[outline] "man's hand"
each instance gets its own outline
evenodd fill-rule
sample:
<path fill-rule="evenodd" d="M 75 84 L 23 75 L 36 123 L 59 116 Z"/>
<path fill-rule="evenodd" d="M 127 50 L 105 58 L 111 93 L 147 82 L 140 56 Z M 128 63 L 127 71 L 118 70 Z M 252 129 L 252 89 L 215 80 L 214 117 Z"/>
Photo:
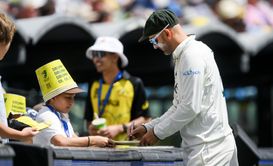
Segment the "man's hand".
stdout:
<path fill-rule="evenodd" d="M 155 136 L 153 129 L 154 130 L 153 128 L 150 130 L 144 135 L 140 141 L 140 145 L 142 146 L 146 146 L 153 145 L 158 142 L 159 139 Z"/>
<path fill-rule="evenodd" d="M 140 126 L 135 129 L 130 132 L 132 133 L 129 133 L 129 138 L 136 139 L 134 138 L 138 139 L 142 138 L 145 133 L 147 132 L 146 128 L 142 125 Z"/>

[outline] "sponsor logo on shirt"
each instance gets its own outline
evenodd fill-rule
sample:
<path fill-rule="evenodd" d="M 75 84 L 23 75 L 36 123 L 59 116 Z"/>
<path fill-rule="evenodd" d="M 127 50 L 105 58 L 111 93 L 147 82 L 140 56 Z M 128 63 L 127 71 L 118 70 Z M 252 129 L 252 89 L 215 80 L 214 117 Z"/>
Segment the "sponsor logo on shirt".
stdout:
<path fill-rule="evenodd" d="M 188 69 L 190 70 L 188 70 L 184 72 L 183 71 L 183 76 L 191 76 L 195 75 L 200 74 L 200 71 L 196 70 Z"/>

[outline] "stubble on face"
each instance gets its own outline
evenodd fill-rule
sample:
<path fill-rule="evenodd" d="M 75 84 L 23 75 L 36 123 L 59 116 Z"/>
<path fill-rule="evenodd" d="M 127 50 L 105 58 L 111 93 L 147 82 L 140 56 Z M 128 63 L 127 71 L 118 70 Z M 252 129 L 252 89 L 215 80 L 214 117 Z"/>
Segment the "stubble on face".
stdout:
<path fill-rule="evenodd" d="M 158 43 L 158 45 L 157 45 L 159 49 L 164 53 L 162 54 L 169 56 L 167 55 L 171 55 L 172 52 L 169 51 L 168 46 L 166 43 Z"/>

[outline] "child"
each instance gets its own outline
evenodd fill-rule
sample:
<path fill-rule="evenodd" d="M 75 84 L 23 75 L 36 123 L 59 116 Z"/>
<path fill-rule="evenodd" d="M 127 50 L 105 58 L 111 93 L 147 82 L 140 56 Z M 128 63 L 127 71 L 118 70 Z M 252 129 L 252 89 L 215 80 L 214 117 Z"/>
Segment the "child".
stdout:
<path fill-rule="evenodd" d="M 21 131 L 15 130 L 11 128 L 8 127 L 7 122 L 5 106 L 4 99 L 3 97 L 4 91 L 1 84 L 1 81 L 0 82 L 0 140 L 5 143 L 9 140 L 5 139 L 2 138 L 10 138 L 18 140 L 31 140 L 34 135 L 38 133 L 38 131 L 36 131 L 36 129 L 28 127 L 25 128 Z M 15 30 L 15 26 L 13 22 L 4 14 L 0 12 L 0 61 L 3 59 L 10 46 Z M 1 79 L 1 75 L 0 77 L 0 81 Z"/>
<path fill-rule="evenodd" d="M 112 146 L 112 141 L 105 137 L 100 136 L 96 136 L 78 137 L 74 132 L 71 124 L 68 117 L 68 113 L 73 105 L 74 101 L 75 94 L 83 92 L 83 90 L 78 87 L 65 68 L 60 60 L 55 60 L 43 66 L 36 70 L 36 73 L 38 80 L 42 93 L 45 104 L 39 111 L 36 119 L 39 123 L 47 120 L 51 120 L 52 125 L 50 127 L 43 130 L 32 139 L 34 144 L 44 145 L 67 146 L 81 147 L 96 146 L 101 147 Z"/>

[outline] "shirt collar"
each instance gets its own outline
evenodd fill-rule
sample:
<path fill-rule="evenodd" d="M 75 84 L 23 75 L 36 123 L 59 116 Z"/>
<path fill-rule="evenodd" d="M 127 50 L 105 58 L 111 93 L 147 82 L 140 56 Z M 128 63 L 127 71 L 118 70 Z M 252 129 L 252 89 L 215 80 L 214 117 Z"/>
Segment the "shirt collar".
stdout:
<path fill-rule="evenodd" d="M 195 35 L 188 35 L 188 37 L 177 46 L 173 53 L 173 58 L 174 60 L 179 59 L 182 54 L 183 50 L 188 46 L 188 44 L 190 41 L 195 39 Z"/>

